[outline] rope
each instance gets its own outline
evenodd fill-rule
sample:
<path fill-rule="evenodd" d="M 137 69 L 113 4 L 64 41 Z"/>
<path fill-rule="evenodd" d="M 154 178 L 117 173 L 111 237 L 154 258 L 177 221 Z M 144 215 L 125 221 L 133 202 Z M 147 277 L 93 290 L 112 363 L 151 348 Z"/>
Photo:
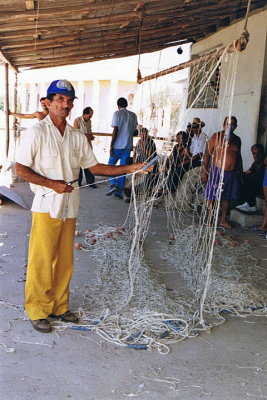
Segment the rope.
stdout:
<path fill-rule="evenodd" d="M 247 9 L 246 11 L 245 22 L 243 30 L 246 30 L 247 26 L 248 18 L 250 10 L 251 4 L 251 0 L 248 0 Z"/>
<path fill-rule="evenodd" d="M 39 6 L 40 6 L 39 2 L 40 4 L 39 0 L 37 0 L 37 7 L 36 16 L 35 31 L 35 37 L 34 46 L 34 50 L 36 50 L 37 41 L 38 35 L 38 30 L 39 14 Z"/>
<path fill-rule="evenodd" d="M 145 81 L 155 79 L 162 76 L 173 73 L 186 68 L 195 66 L 202 62 L 202 57 L 199 57 L 184 63 L 169 68 L 150 75 L 143 78 L 141 77 L 141 73 L 137 75 L 137 83 L 141 84 Z M 247 46 L 249 39 L 250 35 L 246 28 L 247 28 L 247 24 L 251 5 L 251 0 L 248 0 L 247 8 L 246 12 L 244 28 L 239 37 L 232 45 L 227 47 L 227 52 L 232 52 L 236 50 L 240 52 L 245 50 Z M 218 51 L 213 51 L 205 56 L 205 58 L 209 57 L 210 59 L 214 57 L 214 53 Z M 224 52 L 226 48 L 223 48 L 219 51 L 222 53 L 217 55 L 219 56 Z"/>
<path fill-rule="evenodd" d="M 140 78 L 141 79 L 140 62 L 141 55 L 141 51 L 142 35 L 143 17 L 143 11 L 142 11 L 138 13 L 139 15 L 139 30 L 138 47 L 139 45 L 138 54 L 138 61 L 137 78 L 137 82 Z"/>

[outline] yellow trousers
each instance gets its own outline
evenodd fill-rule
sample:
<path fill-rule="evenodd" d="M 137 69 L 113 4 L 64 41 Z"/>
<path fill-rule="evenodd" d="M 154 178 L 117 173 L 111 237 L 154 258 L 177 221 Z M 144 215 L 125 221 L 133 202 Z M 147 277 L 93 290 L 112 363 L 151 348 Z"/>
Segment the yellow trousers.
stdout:
<path fill-rule="evenodd" d="M 33 320 L 46 318 L 50 314 L 60 315 L 69 310 L 69 285 L 73 271 L 73 245 L 76 219 L 74 218 L 63 220 L 51 218 L 48 213 L 40 213 L 32 212 L 32 224 L 29 247 L 27 274 L 25 289 L 25 307 L 28 317 Z"/>

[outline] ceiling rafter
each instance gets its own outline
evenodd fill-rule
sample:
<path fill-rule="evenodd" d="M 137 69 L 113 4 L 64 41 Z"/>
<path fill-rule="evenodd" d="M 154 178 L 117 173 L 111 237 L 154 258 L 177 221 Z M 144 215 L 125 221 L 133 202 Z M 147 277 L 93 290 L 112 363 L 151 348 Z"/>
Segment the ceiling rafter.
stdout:
<path fill-rule="evenodd" d="M 112 7 L 110 1 L 100 0 L 65 0 L 64 4 L 45 0 L 5 0 L 0 10 L 0 49 L 2 57 L 16 69 L 31 68 L 37 68 L 93 61 L 139 54 L 140 48 L 142 53 L 160 50 L 180 42 L 198 41 L 222 28 L 231 24 L 237 20 L 245 17 L 248 0 L 192 0 L 115 0 Z M 266 0 L 253 0 L 251 4 L 251 13 L 258 12 L 266 8 Z M 140 36 L 140 24 L 142 24 L 142 33 Z M 141 38 L 141 47 L 139 42 Z"/>

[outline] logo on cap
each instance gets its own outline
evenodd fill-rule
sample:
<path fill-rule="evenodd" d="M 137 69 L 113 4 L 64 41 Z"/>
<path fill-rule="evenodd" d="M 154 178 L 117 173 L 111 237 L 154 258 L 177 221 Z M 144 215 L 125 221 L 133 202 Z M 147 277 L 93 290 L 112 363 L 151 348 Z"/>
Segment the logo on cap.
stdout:
<path fill-rule="evenodd" d="M 56 85 L 58 88 L 63 90 L 66 89 L 69 91 L 72 91 L 73 89 L 73 88 L 69 81 L 65 80 L 59 80 Z"/>

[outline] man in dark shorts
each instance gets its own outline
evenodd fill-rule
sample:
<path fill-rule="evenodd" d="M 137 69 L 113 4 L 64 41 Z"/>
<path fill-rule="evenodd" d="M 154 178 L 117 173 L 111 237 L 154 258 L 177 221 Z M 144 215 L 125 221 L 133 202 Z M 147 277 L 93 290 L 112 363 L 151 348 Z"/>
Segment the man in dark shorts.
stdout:
<path fill-rule="evenodd" d="M 234 132 L 237 126 L 237 118 L 232 116 L 231 118 L 225 117 L 222 131 L 213 134 L 208 143 L 207 149 L 203 161 L 203 169 L 201 177 L 203 183 L 207 182 L 206 193 L 206 197 L 209 201 L 209 208 L 208 225 L 212 225 L 213 221 L 214 207 L 215 200 L 222 200 L 222 211 L 219 225 L 220 225 L 226 228 L 232 228 L 231 224 L 227 221 L 227 216 L 230 200 L 237 200 L 239 195 L 239 177 L 242 173 L 241 140 Z M 208 166 L 211 158 L 212 165 L 208 174 Z"/>
<path fill-rule="evenodd" d="M 236 170 L 232 171 L 223 171 L 223 177 L 221 185 L 223 189 L 221 195 L 221 200 L 236 200 L 239 195 L 239 173 Z M 213 201 L 219 199 L 220 193 L 220 177 L 222 172 L 220 168 L 216 166 L 212 165 L 210 169 L 209 175 L 209 179 L 207 185 L 205 193 L 207 199 Z"/>

